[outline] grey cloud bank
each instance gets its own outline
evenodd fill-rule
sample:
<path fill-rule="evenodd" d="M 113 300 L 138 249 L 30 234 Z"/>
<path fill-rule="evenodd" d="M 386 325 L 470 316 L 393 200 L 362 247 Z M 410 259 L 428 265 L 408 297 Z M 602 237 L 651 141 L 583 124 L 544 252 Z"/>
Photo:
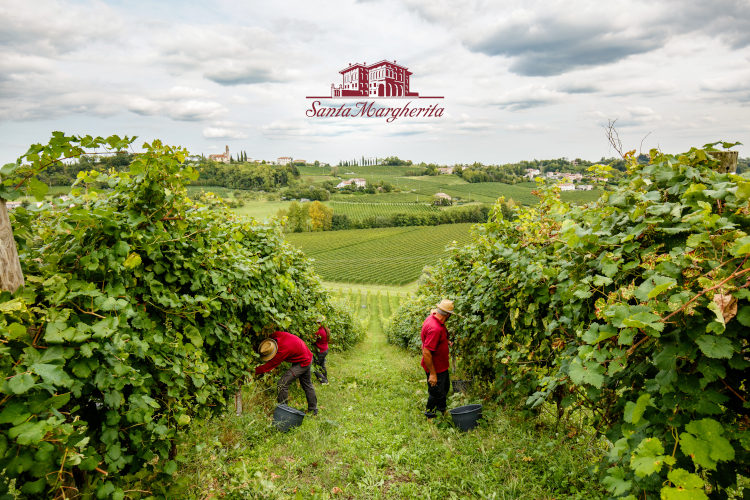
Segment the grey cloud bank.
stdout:
<path fill-rule="evenodd" d="M 285 154 L 331 162 L 360 154 L 449 163 L 471 161 L 499 162 L 533 158 L 569 156 L 592 159 L 612 155 L 600 126 L 617 118 L 626 146 L 658 147 L 674 152 L 719 139 L 749 142 L 748 106 L 750 102 L 750 2 L 740 0 L 649 2 L 630 0 L 599 2 L 483 2 L 476 0 L 400 0 L 344 1 L 333 10 L 318 2 L 252 3 L 228 0 L 210 4 L 129 2 L 41 0 L 33 2 L 6 0 L 0 4 L 0 151 L 2 163 L 13 161 L 32 143 L 46 141 L 51 132 L 136 135 L 145 140 L 159 138 L 188 147 L 193 153 L 211 153 L 229 144 L 231 150 L 245 150 L 253 158 L 273 158 Z M 363 119 L 306 118 L 307 95 L 327 95 L 332 83 L 342 83 L 338 71 L 351 62 L 375 61 L 394 58 L 412 70 L 411 87 L 423 95 L 444 95 L 445 116 L 427 123 L 399 120 L 384 125 Z"/>

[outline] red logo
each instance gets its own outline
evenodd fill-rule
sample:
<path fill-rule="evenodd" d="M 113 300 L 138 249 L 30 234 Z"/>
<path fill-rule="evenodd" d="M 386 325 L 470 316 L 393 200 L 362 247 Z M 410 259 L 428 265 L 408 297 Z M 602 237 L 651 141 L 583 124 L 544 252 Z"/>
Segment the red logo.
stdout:
<path fill-rule="evenodd" d="M 342 83 L 338 85 L 332 83 L 330 96 L 307 96 L 307 99 L 360 99 L 354 106 L 343 104 L 338 107 L 322 106 L 320 101 L 315 100 L 305 114 L 309 117 L 385 117 L 391 122 L 400 117 L 441 117 L 445 109 L 434 103 L 428 107 L 411 107 L 409 102 L 400 107 L 389 107 L 375 106 L 375 102 L 367 102 L 371 99 L 443 99 L 443 96 L 422 96 L 410 89 L 411 73 L 408 68 L 393 61 L 383 60 L 373 64 L 360 63 L 350 64 L 339 72 L 342 76 Z"/>

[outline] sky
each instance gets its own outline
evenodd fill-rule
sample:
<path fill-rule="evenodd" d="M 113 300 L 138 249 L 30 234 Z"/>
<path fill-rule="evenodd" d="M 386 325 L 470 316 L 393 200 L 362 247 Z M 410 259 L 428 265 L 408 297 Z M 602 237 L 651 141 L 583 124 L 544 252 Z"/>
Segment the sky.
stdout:
<path fill-rule="evenodd" d="M 272 160 L 282 156 L 333 163 L 354 158 L 390 156 L 449 165 L 477 161 L 495 164 L 533 159 L 580 158 L 594 161 L 617 154 L 608 142 L 603 128 L 613 119 L 625 150 L 679 152 L 717 140 L 740 141 L 740 157 L 750 156 L 750 0 L 488 1 L 471 0 L 249 1 L 178 1 L 0 0 L 0 164 L 14 161 L 34 143 L 46 143 L 53 130 L 73 134 L 138 136 L 137 144 L 156 139 L 187 148 L 193 155 L 243 151 L 252 159 Z M 398 118 L 390 123 L 378 117 L 324 118 L 305 116 L 313 96 L 330 95 L 331 84 L 341 84 L 340 70 L 350 63 L 394 60 L 411 70 L 411 90 L 426 96 L 445 96 L 440 100 L 411 100 L 411 107 L 436 104 L 445 109 L 440 117 Z M 403 106 L 407 100 L 380 100 L 378 106 Z M 322 104 L 339 106 L 344 102 L 327 99 Z"/>

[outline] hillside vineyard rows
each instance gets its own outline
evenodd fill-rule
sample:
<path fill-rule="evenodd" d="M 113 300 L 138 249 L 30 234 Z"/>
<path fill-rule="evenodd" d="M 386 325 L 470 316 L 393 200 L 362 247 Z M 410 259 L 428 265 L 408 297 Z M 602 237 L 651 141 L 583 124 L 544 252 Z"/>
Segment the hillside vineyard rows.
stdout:
<path fill-rule="evenodd" d="M 333 209 L 335 214 L 347 216 L 350 220 L 357 220 L 364 219 L 368 217 L 387 217 L 397 214 L 427 214 L 439 212 L 439 209 L 431 205 L 420 203 L 405 203 L 401 202 L 389 203 L 365 202 L 328 201 L 328 206 Z"/>
<path fill-rule="evenodd" d="M 295 233 L 287 235 L 287 240 L 304 251 L 306 255 L 314 260 L 313 267 L 324 281 L 382 284 L 389 285 L 401 285 L 417 280 L 424 266 L 436 262 L 439 258 L 447 255 L 445 247 L 455 241 L 458 246 L 469 241 L 471 224 L 450 224 L 431 227 L 405 227 L 336 231 L 334 239 L 329 233 Z"/>

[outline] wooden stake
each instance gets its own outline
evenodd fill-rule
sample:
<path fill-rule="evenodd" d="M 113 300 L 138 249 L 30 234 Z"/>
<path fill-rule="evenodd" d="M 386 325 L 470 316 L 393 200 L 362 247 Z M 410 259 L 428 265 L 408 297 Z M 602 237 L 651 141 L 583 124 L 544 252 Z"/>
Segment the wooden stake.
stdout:
<path fill-rule="evenodd" d="M 242 414 L 242 397 L 241 388 L 236 392 L 235 397 L 235 405 L 236 415 L 239 416 Z"/>
<path fill-rule="evenodd" d="M 738 160 L 738 151 L 718 151 L 714 152 L 709 153 L 721 162 L 716 168 L 716 171 L 723 173 L 735 173 L 737 168 Z"/>
<path fill-rule="evenodd" d="M 0 290 L 6 291 L 15 292 L 17 288 L 24 285 L 24 279 L 12 230 L 5 200 L 0 199 Z"/>

